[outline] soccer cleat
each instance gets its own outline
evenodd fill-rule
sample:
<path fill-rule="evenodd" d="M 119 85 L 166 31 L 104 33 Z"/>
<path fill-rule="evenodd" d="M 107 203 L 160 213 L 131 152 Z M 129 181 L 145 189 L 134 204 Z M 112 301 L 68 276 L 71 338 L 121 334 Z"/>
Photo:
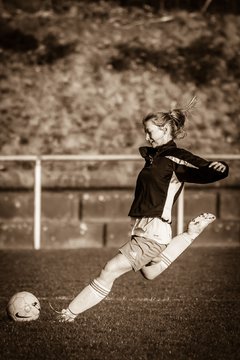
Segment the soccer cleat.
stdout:
<path fill-rule="evenodd" d="M 58 321 L 61 322 L 73 322 L 77 315 L 77 314 L 72 313 L 68 307 L 67 309 L 63 309 L 57 317 Z"/>
<path fill-rule="evenodd" d="M 56 313 L 58 314 L 57 319 L 60 322 L 73 322 L 75 318 L 78 314 L 74 314 L 69 308 L 61 310 L 61 311 L 56 310 L 51 304 L 50 302 L 49 304 L 50 308 Z"/>
<path fill-rule="evenodd" d="M 203 213 L 190 221 L 187 232 L 191 237 L 193 239 L 194 239 L 211 223 L 216 219 L 215 215 L 214 215 L 210 213 Z"/>

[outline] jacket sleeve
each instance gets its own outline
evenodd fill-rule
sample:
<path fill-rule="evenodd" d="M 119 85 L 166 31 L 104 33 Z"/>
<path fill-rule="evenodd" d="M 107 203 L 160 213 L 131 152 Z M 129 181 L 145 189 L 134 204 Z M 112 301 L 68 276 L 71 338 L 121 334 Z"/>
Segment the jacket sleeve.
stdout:
<path fill-rule="evenodd" d="M 225 178 L 228 176 L 229 167 L 224 161 L 218 161 L 226 166 L 225 172 L 220 172 L 209 166 L 212 163 L 187 151 L 182 149 L 178 149 L 179 151 L 173 156 L 166 156 L 174 162 L 174 170 L 179 181 L 181 182 L 185 182 L 203 184 L 211 183 Z"/>

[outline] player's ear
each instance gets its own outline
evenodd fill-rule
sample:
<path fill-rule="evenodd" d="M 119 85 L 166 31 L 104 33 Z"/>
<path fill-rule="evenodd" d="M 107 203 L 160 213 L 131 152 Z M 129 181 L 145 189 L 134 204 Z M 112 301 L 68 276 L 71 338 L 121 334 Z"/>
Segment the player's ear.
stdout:
<path fill-rule="evenodd" d="M 163 128 L 164 133 L 167 133 L 169 129 L 169 127 L 165 124 Z"/>

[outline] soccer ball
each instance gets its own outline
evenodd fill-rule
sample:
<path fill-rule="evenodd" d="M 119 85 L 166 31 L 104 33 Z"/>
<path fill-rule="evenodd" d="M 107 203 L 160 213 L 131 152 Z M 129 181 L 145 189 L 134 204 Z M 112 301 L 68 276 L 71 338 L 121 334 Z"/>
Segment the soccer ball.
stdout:
<path fill-rule="evenodd" d="M 23 291 L 24 292 L 19 292 L 13 295 L 9 301 L 7 307 L 7 313 L 9 317 L 15 321 L 28 321 L 37 320 L 40 314 L 40 305 L 39 301 L 33 294 L 29 292 Z"/>

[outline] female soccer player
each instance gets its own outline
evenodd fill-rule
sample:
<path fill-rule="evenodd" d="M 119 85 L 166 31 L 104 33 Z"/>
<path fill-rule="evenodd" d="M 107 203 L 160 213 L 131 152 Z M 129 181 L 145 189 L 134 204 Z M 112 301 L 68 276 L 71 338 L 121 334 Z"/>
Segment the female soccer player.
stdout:
<path fill-rule="evenodd" d="M 177 199 L 183 187 L 184 182 L 203 184 L 217 181 L 224 178 L 228 175 L 228 166 L 223 162 L 210 162 L 192 154 L 188 151 L 177 147 L 174 141 L 183 131 L 186 118 L 190 105 L 184 109 L 175 109 L 168 112 L 158 112 L 149 114 L 142 120 L 147 140 L 152 147 L 140 147 L 140 153 L 145 160 L 145 165 L 139 174 L 137 179 L 134 199 L 128 215 L 134 220 L 131 239 L 119 249 L 118 254 L 108 261 L 98 276 L 73 299 L 66 309 L 63 309 L 58 317 L 59 321 L 66 322 L 73 322 L 76 316 L 99 303 L 109 294 L 115 280 L 122 275 L 132 270 L 136 271 L 140 270 L 145 278 L 151 280 L 155 278 L 165 270 L 193 241 L 209 224 L 215 220 L 215 216 L 205 212 L 188 223 L 187 231 L 171 239 L 171 213 L 173 204 Z"/>

